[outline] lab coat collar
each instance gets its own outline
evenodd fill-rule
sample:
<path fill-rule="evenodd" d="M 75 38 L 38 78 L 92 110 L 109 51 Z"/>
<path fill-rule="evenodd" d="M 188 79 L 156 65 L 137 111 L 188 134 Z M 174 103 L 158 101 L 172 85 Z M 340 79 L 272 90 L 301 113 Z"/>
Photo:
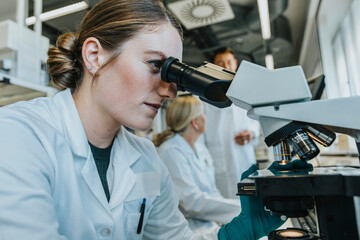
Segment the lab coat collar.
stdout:
<path fill-rule="evenodd" d="M 192 148 L 188 142 L 179 134 L 177 133 L 176 135 L 175 133 L 174 140 L 177 144 L 178 143 L 179 146 L 187 146 L 181 150 L 183 150 L 183 151 L 187 153 L 194 154 L 194 150 Z M 195 143 L 194 147 L 196 152 L 199 152 L 198 151 L 198 146 L 197 142 L 200 140 L 198 139 Z M 195 155 L 196 154 L 198 153 L 195 153 Z"/>
<path fill-rule="evenodd" d="M 54 98 L 54 102 L 56 106 L 55 114 L 59 114 L 60 118 L 59 126 L 63 133 L 65 138 L 69 145 L 74 155 L 74 159 L 84 161 L 84 165 L 80 170 L 83 177 L 90 190 L 94 195 L 98 201 L 100 205 L 102 205 L 109 214 L 110 216 L 110 211 L 105 194 L 103 192 L 103 188 L 99 179 L 97 170 L 87 138 L 79 115 L 73 98 L 69 88 L 57 94 Z"/>
<path fill-rule="evenodd" d="M 128 139 L 130 136 L 126 129 L 123 126 L 115 138 L 111 155 L 111 163 L 114 169 L 110 178 L 113 179 L 113 186 L 110 200 L 110 209 L 105 196 L 103 192 L 101 181 L 97 181 L 94 177 L 98 174 L 82 123 L 70 90 L 68 89 L 59 93 L 54 97 L 54 101 L 57 107 L 57 114 L 60 115 L 61 122 L 59 123 L 63 131 L 64 135 L 70 146 L 73 153 L 83 158 L 86 162 L 81 172 L 85 181 L 95 196 L 108 212 L 124 200 L 133 187 L 136 181 L 136 176 L 130 167 L 142 156 L 130 143 Z"/>
<path fill-rule="evenodd" d="M 140 160 L 141 155 L 129 142 L 128 137 L 129 134 L 123 126 L 121 128 L 116 138 L 115 137 L 112 153 L 112 163 L 113 171 L 109 170 L 108 174 L 114 176 L 109 178 L 113 180 L 112 185 L 113 185 L 109 204 L 111 209 L 117 207 L 128 195 L 135 184 L 137 178 L 131 167 L 139 158 Z"/>
<path fill-rule="evenodd" d="M 128 195 L 136 183 L 137 178 L 131 167 L 141 156 L 139 152 L 131 145 L 126 138 L 126 130 L 122 127 L 114 141 L 111 154 L 110 164 L 107 175 L 108 183 L 112 186 L 110 190 L 111 192 L 110 202 L 108 204 L 100 181 L 93 177 L 98 175 L 97 170 L 90 150 L 89 150 L 87 159 L 84 167 L 81 172 L 82 176 L 93 193 L 106 210 L 111 214 L 111 209 L 113 209 L 120 205 Z"/>
<path fill-rule="evenodd" d="M 119 131 L 114 141 L 114 145 L 112 145 L 117 147 L 113 147 L 114 151 L 114 156 L 119 155 L 121 155 L 121 157 L 115 157 L 114 160 L 114 164 L 119 164 L 129 166 L 129 167 L 135 163 L 141 156 L 141 155 L 130 143 L 128 138 L 129 138 L 130 133 L 122 126 Z"/>
<path fill-rule="evenodd" d="M 106 197 L 100 180 L 98 176 L 98 172 L 92 156 L 91 151 L 89 151 L 88 154 L 85 164 L 81 171 L 81 176 L 82 174 L 83 178 L 91 191 L 95 196 L 98 200 L 100 204 L 104 207 L 107 212 L 111 215 L 109 206 L 108 206 Z"/>
<path fill-rule="evenodd" d="M 59 114 L 62 121 L 60 124 L 63 131 L 65 137 L 69 144 L 72 149 L 72 152 L 80 156 L 87 158 L 90 150 L 85 131 L 84 129 L 72 95 L 69 89 L 67 89 L 57 94 L 54 98 L 54 101 L 58 108 L 57 113 Z M 127 139 L 129 134 L 125 128 L 121 127 L 118 134 L 115 138 L 113 147 L 114 149 L 115 144 L 123 152 L 128 155 L 123 159 L 117 158 L 113 158 L 117 164 L 121 160 L 121 164 L 125 164 L 130 166 L 141 156 L 139 152 L 131 145 Z"/>
<path fill-rule="evenodd" d="M 57 94 L 54 98 L 54 102 L 57 107 L 56 111 L 60 116 L 61 121 L 60 124 L 65 137 L 71 148 L 73 153 L 79 156 L 86 158 L 88 157 L 89 150 L 90 148 L 88 144 L 87 138 L 78 112 L 73 98 L 69 88 Z"/>

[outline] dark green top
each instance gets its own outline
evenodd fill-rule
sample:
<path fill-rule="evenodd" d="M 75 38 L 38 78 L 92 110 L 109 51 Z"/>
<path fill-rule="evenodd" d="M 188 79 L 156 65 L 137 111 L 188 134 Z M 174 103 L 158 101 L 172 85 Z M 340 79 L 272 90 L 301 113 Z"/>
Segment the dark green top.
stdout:
<path fill-rule="evenodd" d="M 106 176 L 107 171 L 110 161 L 110 157 L 112 146 L 113 144 L 106 148 L 99 148 L 93 145 L 89 142 L 91 149 L 95 162 L 100 178 L 104 191 L 108 201 L 109 201 L 110 197 L 109 189 Z"/>

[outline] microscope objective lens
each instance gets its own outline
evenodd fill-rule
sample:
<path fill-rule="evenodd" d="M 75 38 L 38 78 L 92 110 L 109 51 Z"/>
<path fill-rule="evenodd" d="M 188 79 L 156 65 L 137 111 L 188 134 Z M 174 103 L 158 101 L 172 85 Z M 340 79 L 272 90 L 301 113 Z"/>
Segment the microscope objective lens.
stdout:
<path fill-rule="evenodd" d="M 300 129 L 292 134 L 287 140 L 287 141 L 292 147 L 301 160 L 303 160 L 307 161 L 315 157 L 319 154 L 319 150 L 313 141 L 309 136 L 304 130 Z"/>
<path fill-rule="evenodd" d="M 291 159 L 291 154 L 290 147 L 286 141 L 280 140 L 273 148 L 275 161 L 277 161 L 280 165 L 284 165 L 290 161 Z"/>

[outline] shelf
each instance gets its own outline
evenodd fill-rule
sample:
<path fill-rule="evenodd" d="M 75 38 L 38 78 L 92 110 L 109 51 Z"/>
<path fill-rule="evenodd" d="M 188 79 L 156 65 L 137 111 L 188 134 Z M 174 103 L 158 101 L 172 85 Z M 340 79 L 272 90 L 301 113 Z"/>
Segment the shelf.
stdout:
<path fill-rule="evenodd" d="M 24 101 L 29 100 L 34 98 L 47 96 L 47 94 L 43 92 L 37 91 L 31 89 L 18 86 L 9 84 L 4 84 L 0 83 L 0 106 L 2 106 L 14 103 L 20 101 Z"/>
<path fill-rule="evenodd" d="M 18 79 L 16 77 L 0 72 L 0 80 L 4 80 L 5 79 L 9 80 L 10 84 L 13 85 L 19 86 L 25 88 L 31 89 L 36 91 L 45 93 L 48 96 L 54 96 L 59 90 L 53 87 L 30 82 Z"/>

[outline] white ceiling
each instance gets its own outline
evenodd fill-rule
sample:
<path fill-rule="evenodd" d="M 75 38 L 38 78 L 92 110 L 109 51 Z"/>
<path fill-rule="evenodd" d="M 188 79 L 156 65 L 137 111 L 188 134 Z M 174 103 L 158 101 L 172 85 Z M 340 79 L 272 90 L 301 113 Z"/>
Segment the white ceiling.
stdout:
<path fill-rule="evenodd" d="M 292 58 L 282 62 L 288 62 L 294 64 L 294 59 L 297 60 L 304 30 L 308 5 L 310 0 L 288 0 L 287 4 L 288 6 L 283 15 L 288 21 L 291 31 L 291 50 L 289 47 L 289 43 L 280 39 L 275 39 L 271 44 L 273 51 L 278 52 L 278 58 Z M 235 47 L 239 46 L 239 51 L 252 51 L 260 45 L 262 44 L 261 36 L 260 39 L 257 32 L 250 32 L 250 34 L 237 36 L 231 37 L 234 33 L 243 31 L 237 24 L 231 23 L 230 26 L 221 26 L 212 28 L 223 30 L 214 37 L 214 39 L 220 39 L 224 36 L 230 36 L 232 42 L 239 43 L 234 45 Z M 75 31 L 79 29 L 80 23 L 87 11 L 80 11 L 82 12 L 75 13 L 45 22 L 43 28 L 43 34 L 53 39 L 56 39 L 60 32 L 71 31 Z M 16 0 L 1 0 L 0 5 L 0 21 L 5 18 L 16 19 Z M 81 0 L 43 0 L 44 11 L 46 11 L 71 3 L 79 2 Z M 245 9 L 256 9 L 256 0 L 228 0 L 235 8 L 239 7 Z M 199 58 L 206 60 L 204 56 L 198 52 L 194 51 L 194 59 Z M 258 51 L 255 53 L 251 53 L 255 56 L 263 55 L 263 51 Z M 282 54 L 281 52 L 282 46 L 286 49 Z M 96 2 L 96 0 L 88 0 L 86 1 Z M 32 4 L 30 4 L 28 8 L 32 9 Z M 166 0 L 170 2 L 176 0 Z M 268 0 L 272 2 L 277 0 Z M 326 0 L 329 1 L 337 1 L 335 0 Z M 32 2 L 32 0 L 27 1 Z"/>

